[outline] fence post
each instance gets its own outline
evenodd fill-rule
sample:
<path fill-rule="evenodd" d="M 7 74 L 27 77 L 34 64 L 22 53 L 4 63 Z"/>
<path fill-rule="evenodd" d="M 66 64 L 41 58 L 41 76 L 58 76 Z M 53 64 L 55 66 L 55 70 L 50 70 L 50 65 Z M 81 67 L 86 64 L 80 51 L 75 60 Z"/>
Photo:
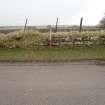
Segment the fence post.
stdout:
<path fill-rule="evenodd" d="M 59 31 L 58 30 L 58 19 L 57 17 L 56 26 L 55 32 Z"/>
<path fill-rule="evenodd" d="M 50 40 L 49 38 L 50 43 L 49 41 L 50 48 L 52 45 L 52 26 L 50 24 L 50 38 L 49 36 Z"/>
<path fill-rule="evenodd" d="M 81 16 L 80 23 L 80 28 L 79 32 L 83 31 L 82 30 L 82 27 L 83 19 Z"/>
<path fill-rule="evenodd" d="M 24 33 L 26 30 L 28 20 L 28 18 L 26 18 L 24 29 Z"/>

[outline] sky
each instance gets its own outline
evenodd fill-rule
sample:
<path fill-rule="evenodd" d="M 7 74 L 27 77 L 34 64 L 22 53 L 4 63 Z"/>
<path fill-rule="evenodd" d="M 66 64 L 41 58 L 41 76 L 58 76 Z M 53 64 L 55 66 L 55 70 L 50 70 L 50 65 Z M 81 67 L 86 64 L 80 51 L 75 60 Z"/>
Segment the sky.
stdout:
<path fill-rule="evenodd" d="M 79 25 L 80 18 L 82 17 L 84 18 L 83 25 L 97 25 L 104 15 L 105 9 L 105 0 L 0 0 L 0 26 L 19 26 L 24 25 L 26 17 L 27 19 L 28 17 L 28 25 L 54 25 L 58 16 L 59 20 L 59 24 L 62 25 Z"/>

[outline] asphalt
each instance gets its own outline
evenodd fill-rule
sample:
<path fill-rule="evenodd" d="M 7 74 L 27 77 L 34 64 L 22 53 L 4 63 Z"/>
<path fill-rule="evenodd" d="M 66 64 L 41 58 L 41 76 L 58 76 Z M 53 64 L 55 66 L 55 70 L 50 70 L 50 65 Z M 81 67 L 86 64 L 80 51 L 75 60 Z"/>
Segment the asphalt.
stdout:
<path fill-rule="evenodd" d="M 1 63 L 0 66 L 0 105 L 105 105 L 105 68 L 104 64 L 102 65 L 87 63 L 80 63 L 76 62 L 78 63 L 67 63 L 49 64 L 45 64 L 17 63 L 10 63 L 12 64 L 6 63 Z"/>

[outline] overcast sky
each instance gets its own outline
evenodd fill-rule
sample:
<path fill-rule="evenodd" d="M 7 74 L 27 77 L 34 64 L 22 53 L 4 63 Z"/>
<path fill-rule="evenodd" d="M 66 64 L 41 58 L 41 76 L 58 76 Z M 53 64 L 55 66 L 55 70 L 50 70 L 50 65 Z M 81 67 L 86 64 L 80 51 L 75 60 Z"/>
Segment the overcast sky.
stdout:
<path fill-rule="evenodd" d="M 103 16 L 105 9 L 105 0 L 0 0 L 0 26 L 3 25 L 24 25 L 25 19 L 27 17 L 29 18 L 28 25 L 44 25 L 55 24 L 56 18 L 59 17 L 59 24 L 70 25 L 78 25 L 79 23 L 80 17 L 84 17 L 84 21 L 83 24 L 86 25 L 94 25 L 98 24 L 99 21 Z"/>

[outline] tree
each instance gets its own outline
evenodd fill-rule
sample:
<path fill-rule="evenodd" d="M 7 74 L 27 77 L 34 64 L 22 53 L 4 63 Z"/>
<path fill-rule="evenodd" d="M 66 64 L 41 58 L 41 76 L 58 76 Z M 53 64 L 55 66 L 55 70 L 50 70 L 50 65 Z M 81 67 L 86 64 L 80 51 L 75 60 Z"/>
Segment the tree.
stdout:
<path fill-rule="evenodd" d="M 100 20 L 100 27 L 103 29 L 105 29 L 105 16 Z M 105 15 L 105 13 L 103 14 Z"/>

